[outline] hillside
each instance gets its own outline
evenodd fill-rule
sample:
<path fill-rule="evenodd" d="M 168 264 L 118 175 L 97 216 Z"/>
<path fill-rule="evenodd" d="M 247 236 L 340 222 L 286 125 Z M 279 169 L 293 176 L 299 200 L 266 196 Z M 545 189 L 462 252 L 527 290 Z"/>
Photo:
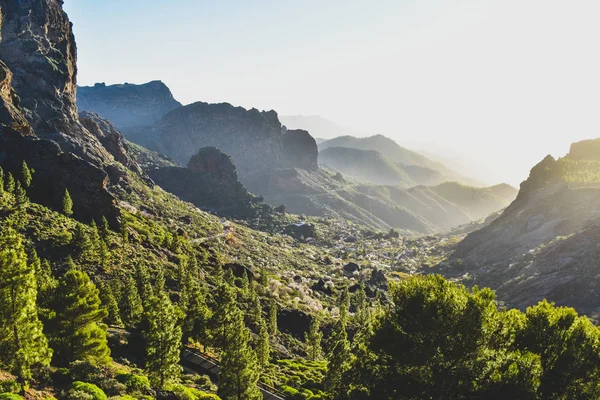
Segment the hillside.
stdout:
<path fill-rule="evenodd" d="M 422 167 L 436 171 L 443 175 L 443 179 L 439 182 L 450 181 L 457 181 L 464 184 L 471 185 L 477 184 L 471 179 L 461 176 L 444 165 L 438 162 L 435 162 L 420 154 L 400 146 L 393 140 L 382 135 L 375 135 L 370 137 L 362 138 L 351 136 L 343 136 L 332 139 L 319 144 L 319 152 L 331 147 L 342 147 L 376 151 L 392 162 L 404 165 Z"/>
<path fill-rule="evenodd" d="M 414 182 L 410 178 L 408 174 L 397 165 L 390 162 L 383 157 L 379 152 L 340 147 L 329 147 L 319 153 L 319 163 L 333 168 L 362 182 L 380 185 L 398 185 L 402 187 L 407 187 L 414 186 Z"/>
<path fill-rule="evenodd" d="M 468 274 L 470 282 L 490 286 L 498 290 L 500 298 L 514 306 L 523 307 L 533 304 L 541 298 L 547 298 L 561 305 L 573 306 L 592 316 L 598 316 L 600 300 L 596 287 L 597 273 L 594 267 L 598 252 L 600 217 L 600 165 L 598 153 L 590 150 L 596 148 L 599 141 L 573 144 L 572 150 L 566 157 L 556 160 L 549 156 L 533 168 L 528 179 L 522 183 L 518 197 L 502 215 L 488 226 L 467 236 L 459 246 L 454 256 L 454 262 L 441 268 L 449 274 Z"/>

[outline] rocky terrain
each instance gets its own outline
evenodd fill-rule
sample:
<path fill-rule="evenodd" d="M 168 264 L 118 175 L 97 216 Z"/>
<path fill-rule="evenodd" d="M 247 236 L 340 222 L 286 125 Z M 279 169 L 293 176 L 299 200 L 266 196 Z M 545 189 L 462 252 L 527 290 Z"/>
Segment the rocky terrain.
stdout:
<path fill-rule="evenodd" d="M 600 292 L 597 272 L 594 267 L 599 254 L 600 230 L 600 164 L 597 151 L 600 140 L 574 144 L 570 153 L 564 158 L 557 160 L 549 156 L 532 169 L 530 176 L 522 185 L 517 199 L 491 224 L 469 235 L 460 243 L 451 263 L 441 267 L 440 271 L 478 285 L 496 288 L 501 299 L 514 306 L 525 307 L 545 298 L 563 305 L 573 306 L 590 315 L 597 316 L 600 309 Z"/>
<path fill-rule="evenodd" d="M 119 214 L 115 199 L 109 190 L 112 185 L 118 184 L 123 175 L 112 156 L 94 134 L 90 133 L 79 120 L 76 103 L 76 47 L 70 23 L 59 2 L 11 1 L 1 1 L 2 19 L 0 42 L 3 111 L 2 116 L 2 131 L 0 138 L 1 166 L 16 174 L 24 160 L 35 171 L 30 196 L 36 201 L 54 208 L 60 208 L 65 189 L 72 193 L 75 215 L 84 220 L 106 216 L 115 225 Z"/>

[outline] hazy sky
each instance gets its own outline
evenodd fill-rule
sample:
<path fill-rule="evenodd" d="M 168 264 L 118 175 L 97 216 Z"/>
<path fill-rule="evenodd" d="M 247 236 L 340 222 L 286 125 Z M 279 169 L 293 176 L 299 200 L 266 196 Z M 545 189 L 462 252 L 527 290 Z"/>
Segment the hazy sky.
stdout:
<path fill-rule="evenodd" d="M 108 84 L 126 82 L 139 83 L 159 79 L 166 83 L 180 102 L 227 102 L 249 108 L 274 109 L 280 114 L 318 115 L 363 132 L 386 134 L 407 147 L 423 148 L 455 158 L 472 167 L 472 176 L 493 183 L 504 181 L 517 184 L 528 175 L 529 169 L 547 154 L 564 155 L 572 141 L 600 136 L 600 1 L 596 0 L 342 0 L 239 0 L 161 0 L 65 0 L 65 7 L 73 22 L 79 50 L 79 84 L 88 85 L 102 80 Z"/>

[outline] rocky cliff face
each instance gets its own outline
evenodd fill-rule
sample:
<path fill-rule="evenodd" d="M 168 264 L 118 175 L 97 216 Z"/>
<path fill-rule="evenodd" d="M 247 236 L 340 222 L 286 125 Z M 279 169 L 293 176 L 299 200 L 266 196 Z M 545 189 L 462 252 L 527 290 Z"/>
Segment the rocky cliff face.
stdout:
<path fill-rule="evenodd" d="M 85 221 L 105 216 L 116 226 L 119 213 L 112 195 L 108 192 L 109 180 L 104 168 L 114 164 L 115 160 L 96 138 L 79 122 L 75 100 L 76 92 L 76 48 L 70 22 L 62 9 L 62 0 L 0 0 L 1 31 L 0 36 L 0 92 L 2 103 L 0 110 L 0 166 L 14 172 L 18 171 L 24 159 L 36 172 L 29 193 L 33 200 L 56 208 L 60 207 L 64 190 L 68 189 L 73 197 L 75 216 Z"/>
<path fill-rule="evenodd" d="M 79 114 L 80 122 L 94 137 L 98 139 L 105 149 L 112 155 L 114 159 L 133 171 L 141 175 L 143 174 L 142 170 L 135 160 L 129 153 L 129 147 L 122 133 L 116 129 L 112 123 L 96 114 L 85 111 Z"/>
<path fill-rule="evenodd" d="M 90 87 L 79 87 L 77 94 L 77 101 L 80 111 L 88 111 L 96 113 L 112 122 L 120 129 L 127 129 L 131 127 L 154 124 L 169 112 L 181 106 L 179 102 L 175 100 L 169 88 L 162 81 L 154 81 L 141 85 L 128 84 L 112 85 L 107 86 L 102 82 Z"/>
<path fill-rule="evenodd" d="M 529 177 L 522 185 L 518 197 L 505 212 L 488 226 L 467 236 L 454 254 L 453 262 L 441 268 L 444 273 L 464 277 L 466 273 L 472 283 L 497 289 L 500 299 L 519 307 L 525 307 L 545 298 L 563 305 L 574 306 L 591 316 L 600 313 L 600 270 L 596 260 L 600 238 L 600 162 L 593 159 L 583 159 L 581 154 L 574 159 L 570 156 L 557 160 L 549 156 L 533 168 Z"/>

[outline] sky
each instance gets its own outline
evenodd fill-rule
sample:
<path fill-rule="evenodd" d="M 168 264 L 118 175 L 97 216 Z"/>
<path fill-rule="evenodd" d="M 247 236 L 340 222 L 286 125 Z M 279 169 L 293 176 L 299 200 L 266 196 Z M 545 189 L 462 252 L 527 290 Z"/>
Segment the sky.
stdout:
<path fill-rule="evenodd" d="M 442 155 L 466 167 L 471 176 L 491 184 L 507 182 L 517 186 L 546 155 L 563 156 L 573 141 L 600 137 L 600 52 L 597 45 L 600 34 L 600 1 L 594 0 L 214 0 L 65 0 L 65 7 L 74 25 L 79 57 L 79 84 L 164 81 L 180 102 L 226 102 L 248 108 L 274 109 L 281 115 L 318 115 L 366 134 L 385 134 L 404 146 Z"/>

